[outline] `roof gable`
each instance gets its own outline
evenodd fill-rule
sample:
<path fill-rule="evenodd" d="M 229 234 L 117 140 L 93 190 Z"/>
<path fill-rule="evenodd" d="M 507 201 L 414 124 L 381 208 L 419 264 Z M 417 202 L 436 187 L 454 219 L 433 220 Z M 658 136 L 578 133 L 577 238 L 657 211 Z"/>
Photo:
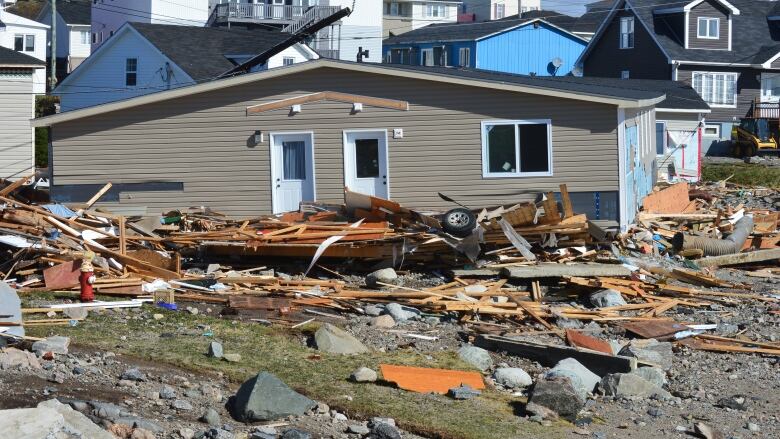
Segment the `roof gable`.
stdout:
<path fill-rule="evenodd" d="M 41 68 L 45 67 L 45 62 L 31 56 L 0 46 L 0 67 L 22 67 Z"/>

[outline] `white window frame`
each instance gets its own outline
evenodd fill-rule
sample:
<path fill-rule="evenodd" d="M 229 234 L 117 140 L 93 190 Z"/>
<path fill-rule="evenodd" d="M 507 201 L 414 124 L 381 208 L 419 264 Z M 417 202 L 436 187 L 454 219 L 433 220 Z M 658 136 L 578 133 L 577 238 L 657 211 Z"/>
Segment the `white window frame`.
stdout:
<path fill-rule="evenodd" d="M 90 32 L 88 31 L 80 31 L 80 41 L 82 45 L 90 44 Z"/>
<path fill-rule="evenodd" d="M 434 57 L 434 53 L 433 48 L 425 48 L 420 50 L 420 66 L 435 66 L 433 55 Z M 430 64 L 425 63 L 429 60 Z"/>
<path fill-rule="evenodd" d="M 738 96 L 738 88 L 739 74 L 735 72 L 718 72 L 696 71 L 691 72 L 691 85 L 708 105 L 713 108 L 737 108 Z M 712 92 L 714 97 L 715 85 L 715 76 L 720 75 L 734 77 L 734 83 L 733 104 L 725 104 L 711 103 L 712 99 L 702 93 L 704 90 L 704 78 L 709 75 L 713 75 L 712 84 Z M 702 75 L 702 83 L 701 90 L 697 90 L 695 86 L 695 79 L 697 75 Z M 727 96 L 726 92 L 727 88 L 724 83 L 722 90 L 724 101 Z"/>
<path fill-rule="evenodd" d="M 719 124 L 705 124 L 703 128 L 703 133 L 701 134 L 708 136 L 715 136 L 719 138 L 720 137 L 721 129 L 721 125 Z M 713 127 L 716 131 L 717 132 L 714 134 L 710 134 L 706 133 L 707 129 L 712 129 Z"/>
<path fill-rule="evenodd" d="M 621 79 L 630 79 L 630 71 L 628 70 L 625 70 L 621 71 Z"/>
<path fill-rule="evenodd" d="M 442 4 L 427 4 L 425 8 L 425 17 L 430 18 L 445 18 L 447 14 L 447 6 Z"/>
<path fill-rule="evenodd" d="M 635 44 L 635 21 L 633 16 L 631 17 L 620 17 L 619 27 L 620 25 L 619 34 L 619 49 L 633 49 Z M 626 23 L 626 30 L 624 33 L 624 23 Z M 628 23 L 630 23 L 630 31 L 628 28 Z"/>
<path fill-rule="evenodd" d="M 658 153 L 657 143 L 658 139 L 656 136 L 656 142 L 653 146 L 657 156 L 664 155 L 668 147 L 668 138 L 667 134 L 668 126 L 667 122 L 665 121 L 656 120 L 655 125 L 655 133 L 657 137 L 657 130 L 659 125 L 663 125 L 662 143 L 663 153 Z"/>
<path fill-rule="evenodd" d="M 714 17 L 697 17 L 697 38 L 702 39 L 719 39 L 720 31 L 720 18 Z M 713 21 L 717 22 L 716 31 L 716 35 L 710 35 L 710 29 L 709 24 Z M 703 29 L 705 31 L 703 35 L 702 33 Z M 702 25 L 704 22 L 704 26 Z"/>
<path fill-rule="evenodd" d="M 522 120 L 486 120 L 481 122 L 482 160 L 482 166 L 483 178 L 507 178 L 553 176 L 553 154 L 552 131 L 552 124 L 551 119 L 526 119 Z M 530 125 L 543 124 L 547 125 L 548 163 L 548 171 L 544 172 L 521 172 L 520 161 L 520 138 L 518 130 L 518 125 Z M 511 173 L 500 173 L 490 172 L 489 167 L 488 146 L 487 125 L 515 125 L 515 155 L 517 162 L 515 167 L 516 171 Z"/>
<path fill-rule="evenodd" d="M 125 59 L 125 87 L 137 87 L 139 82 L 138 66 L 139 62 L 137 57 L 129 57 Z M 131 85 L 128 84 L 128 74 L 135 74 L 135 84 Z M 128 63 L 129 60 L 134 60 L 134 69 L 132 70 L 129 68 Z"/>
<path fill-rule="evenodd" d="M 285 56 L 282 59 L 282 65 L 285 66 L 291 65 L 295 64 L 295 57 Z"/>
<path fill-rule="evenodd" d="M 780 93 L 776 94 L 772 93 L 771 83 L 776 82 L 780 83 L 780 73 L 762 73 L 761 78 L 761 102 L 770 102 L 775 103 L 780 102 Z"/>
<path fill-rule="evenodd" d="M 497 3 L 495 4 L 494 5 L 494 19 L 500 19 L 505 18 L 506 14 L 506 8 L 505 4 L 501 3 Z"/>
<path fill-rule="evenodd" d="M 459 66 L 462 67 L 470 67 L 470 47 L 463 47 L 459 48 Z"/>
<path fill-rule="evenodd" d="M 36 41 L 35 34 L 14 34 L 14 48 L 15 50 L 16 40 L 19 36 L 22 38 L 22 49 L 18 52 L 27 52 L 27 53 L 35 51 Z M 33 42 L 32 47 L 28 46 L 28 38 L 31 37 Z"/>

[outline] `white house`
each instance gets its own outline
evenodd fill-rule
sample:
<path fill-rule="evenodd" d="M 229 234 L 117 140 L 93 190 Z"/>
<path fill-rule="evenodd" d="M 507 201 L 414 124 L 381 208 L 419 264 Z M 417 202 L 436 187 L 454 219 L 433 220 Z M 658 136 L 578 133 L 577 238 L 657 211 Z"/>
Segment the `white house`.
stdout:
<path fill-rule="evenodd" d="M 58 0 L 56 4 L 57 17 L 56 28 L 57 37 L 56 42 L 58 77 L 60 72 L 68 74 L 90 55 L 91 51 L 90 37 L 91 17 L 91 2 L 87 0 Z M 36 21 L 51 26 L 52 15 L 51 10 L 51 3 L 47 2 L 38 15 Z M 47 47 L 47 57 L 51 58 L 51 27 L 47 33 L 47 39 L 49 43 Z"/>
<path fill-rule="evenodd" d="M 156 24 L 167 24 L 191 26 L 205 26 L 209 16 L 209 0 L 92 0 L 91 23 L 91 43 L 93 51 L 121 28 L 125 22 L 134 22 Z"/>
<path fill-rule="evenodd" d="M 126 23 L 104 44 L 58 85 L 52 94 L 59 95 L 63 112 L 209 81 L 216 78 L 253 57 L 260 55 L 268 58 L 259 65 L 253 71 L 293 64 L 318 58 L 318 54 L 305 45 L 289 42 L 289 34 L 271 30 L 215 27 L 200 27 L 137 23 Z"/>
<path fill-rule="evenodd" d="M 462 0 L 462 13 L 470 15 L 473 14 L 473 18 L 469 21 L 485 21 L 501 19 L 507 17 L 534 10 L 541 10 L 541 0 Z"/>
<path fill-rule="evenodd" d="M 393 35 L 399 35 L 431 24 L 448 23 L 456 23 L 461 5 L 461 1 L 443 0 L 430 0 L 426 1 L 412 0 L 385 0 L 383 4 L 383 35 L 387 37 Z"/>
<path fill-rule="evenodd" d="M 45 71 L 45 62 L 38 59 L 4 47 L 0 47 L 0 152 L 0 177 L 15 179 L 32 174 L 34 169 L 34 130 L 31 126 L 30 121 L 34 116 L 34 71 Z"/>
<path fill-rule="evenodd" d="M 46 37 L 48 26 L 44 24 L 12 14 L 0 8 L 0 46 L 26 54 L 44 62 L 46 61 Z M 33 92 L 36 94 L 44 94 L 46 91 L 46 68 L 41 69 L 35 69 L 32 80 L 33 86 Z"/>

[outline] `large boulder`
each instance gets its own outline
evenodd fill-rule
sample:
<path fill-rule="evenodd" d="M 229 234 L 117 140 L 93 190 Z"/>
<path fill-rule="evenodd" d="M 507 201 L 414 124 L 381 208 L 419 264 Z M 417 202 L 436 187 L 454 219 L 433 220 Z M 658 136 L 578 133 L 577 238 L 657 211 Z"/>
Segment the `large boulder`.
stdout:
<path fill-rule="evenodd" d="M 594 391 L 600 380 L 600 377 L 592 372 L 576 360 L 572 358 L 567 358 L 560 361 L 550 370 L 545 375 L 546 378 L 564 377 L 570 378 L 572 384 L 584 401 L 587 397 L 588 393 Z"/>
<path fill-rule="evenodd" d="M 458 352 L 460 359 L 484 372 L 490 369 L 493 365 L 493 361 L 488 352 L 484 349 L 469 345 L 467 345 L 460 348 Z"/>
<path fill-rule="evenodd" d="M 654 339 L 634 339 L 621 349 L 619 355 L 626 356 L 635 357 L 641 362 L 649 363 L 660 367 L 665 370 L 671 369 L 674 359 L 671 342 L 660 342 Z"/>
<path fill-rule="evenodd" d="M 626 305 L 627 303 L 619 292 L 611 289 L 605 289 L 590 295 L 590 301 L 592 305 L 599 308 L 619 306 Z"/>
<path fill-rule="evenodd" d="M 667 382 L 666 374 L 662 369 L 654 367 L 641 367 L 630 373 L 635 374 L 652 383 L 656 386 L 662 388 Z"/>
<path fill-rule="evenodd" d="M 421 312 L 415 308 L 405 307 L 397 303 L 390 303 L 385 306 L 385 312 L 391 316 L 395 322 L 401 323 L 406 321 L 419 318 Z"/>
<path fill-rule="evenodd" d="M 398 276 L 393 268 L 386 268 L 377 270 L 367 275 L 365 279 L 366 286 L 370 288 L 381 288 L 384 286 L 379 283 L 390 284 L 394 284 L 397 282 Z"/>
<path fill-rule="evenodd" d="M 0 313 L 6 316 L 2 320 L 13 322 L 22 322 L 21 307 L 21 302 L 15 290 L 6 283 L 0 280 Z M 11 326 L 4 333 L 21 337 L 25 335 L 24 326 Z M 0 343 L 4 343 L 4 338 L 0 337 Z"/>
<path fill-rule="evenodd" d="M 533 382 L 531 376 L 521 368 L 503 367 L 505 368 L 497 368 L 494 373 L 494 378 L 496 382 L 508 388 L 522 388 L 530 386 Z"/>
<path fill-rule="evenodd" d="M 656 397 L 664 399 L 670 398 L 671 394 L 653 383 L 634 373 L 616 373 L 605 376 L 600 383 L 600 390 L 607 396 L 612 396 L 626 398 L 637 398 Z"/>
<path fill-rule="evenodd" d="M 234 397 L 231 406 L 231 412 L 235 419 L 243 422 L 270 421 L 290 416 L 302 415 L 317 405 L 315 402 L 291 389 L 287 385 L 274 375 L 266 372 L 262 372 L 243 383 Z"/>
<path fill-rule="evenodd" d="M 572 384 L 571 380 L 567 377 L 556 377 L 552 378 L 537 380 L 533 388 L 529 401 L 530 403 L 550 409 L 561 417 L 570 421 L 574 421 L 584 406 L 586 401 Z"/>
<path fill-rule="evenodd" d="M 330 353 L 341 354 L 356 354 L 368 352 L 368 348 L 353 336 L 342 329 L 330 324 L 326 323 L 317 330 L 315 334 L 315 342 L 318 350 Z"/>
<path fill-rule="evenodd" d="M 94 423 L 85 415 L 71 408 L 70 405 L 63 404 L 54 398 L 40 403 L 36 406 L 40 409 L 44 408 L 54 410 L 62 416 L 69 431 L 77 431 L 81 433 L 80 437 L 94 439 L 113 439 L 113 435 L 103 429 Z"/>
<path fill-rule="evenodd" d="M 54 336 L 34 342 L 32 346 L 32 351 L 39 355 L 42 355 L 48 352 L 55 354 L 64 355 L 68 353 L 68 349 L 70 342 L 70 338 L 61 336 Z"/>
<path fill-rule="evenodd" d="M 99 427 L 84 415 L 61 403 L 56 400 L 43 401 L 35 408 L 14 409 L 0 411 L 0 431 L 4 438 L 66 438 L 114 439 L 113 435 Z"/>
<path fill-rule="evenodd" d="M 7 348 L 0 353 L 0 370 L 35 369 L 41 369 L 41 365 L 37 357 L 33 353 L 13 348 Z"/>

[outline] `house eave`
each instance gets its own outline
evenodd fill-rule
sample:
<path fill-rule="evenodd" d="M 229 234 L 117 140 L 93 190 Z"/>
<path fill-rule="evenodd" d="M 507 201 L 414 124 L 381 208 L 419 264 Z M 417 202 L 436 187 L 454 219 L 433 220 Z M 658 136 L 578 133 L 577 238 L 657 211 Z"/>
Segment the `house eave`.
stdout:
<path fill-rule="evenodd" d="M 693 114 L 704 113 L 706 114 L 711 113 L 712 109 L 688 109 L 666 108 L 656 107 L 656 112 L 667 113 L 689 113 Z"/>
<path fill-rule="evenodd" d="M 726 0 L 714 0 L 720 4 L 727 9 L 734 15 L 740 15 L 740 10 Z M 684 11 L 688 12 L 700 4 L 704 2 L 704 0 L 695 0 L 683 7 Z"/>

